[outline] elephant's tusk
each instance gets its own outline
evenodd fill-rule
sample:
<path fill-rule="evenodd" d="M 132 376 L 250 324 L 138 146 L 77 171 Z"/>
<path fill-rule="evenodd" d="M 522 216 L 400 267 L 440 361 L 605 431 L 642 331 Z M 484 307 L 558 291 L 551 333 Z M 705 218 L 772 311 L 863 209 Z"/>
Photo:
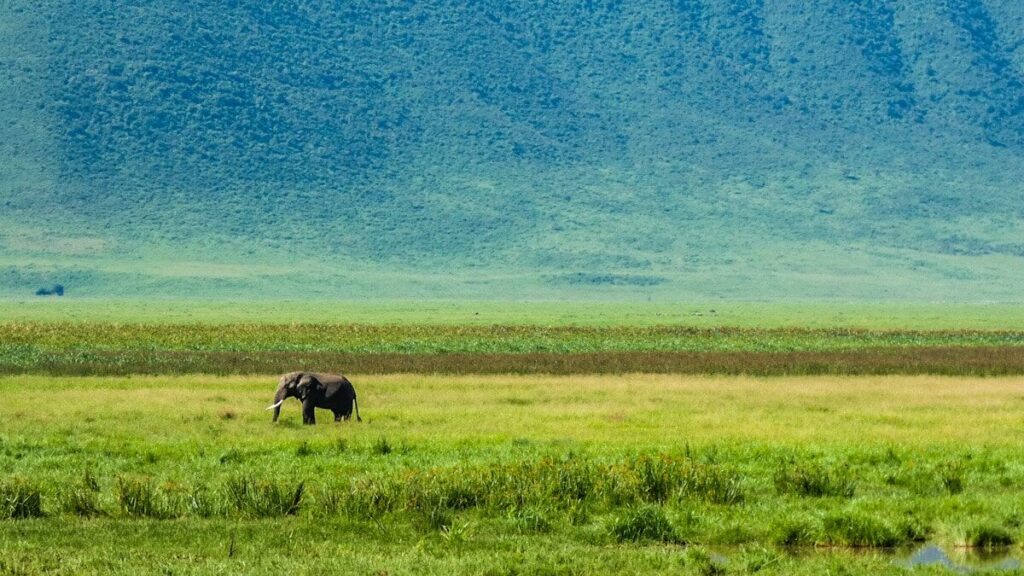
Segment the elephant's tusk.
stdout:
<path fill-rule="evenodd" d="M 276 408 L 282 405 L 284 401 L 285 400 L 280 400 L 282 401 L 279 401 L 275 404 L 269 406 L 264 410 L 271 410 Z"/>

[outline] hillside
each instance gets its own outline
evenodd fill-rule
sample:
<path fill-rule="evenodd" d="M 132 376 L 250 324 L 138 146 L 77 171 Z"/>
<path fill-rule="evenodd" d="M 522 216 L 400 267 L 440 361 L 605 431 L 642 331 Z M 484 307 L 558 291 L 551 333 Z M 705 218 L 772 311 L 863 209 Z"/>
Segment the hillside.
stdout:
<path fill-rule="evenodd" d="M 1024 10 L 1011 0 L 825 1 L 754 0 L 549 3 L 521 2 L 192 2 L 188 4 L 1 0 L 0 82 L 0 296 L 30 295 L 39 286 L 63 283 L 71 296 L 363 297 L 816 299 L 1022 301 L 1024 281 Z"/>

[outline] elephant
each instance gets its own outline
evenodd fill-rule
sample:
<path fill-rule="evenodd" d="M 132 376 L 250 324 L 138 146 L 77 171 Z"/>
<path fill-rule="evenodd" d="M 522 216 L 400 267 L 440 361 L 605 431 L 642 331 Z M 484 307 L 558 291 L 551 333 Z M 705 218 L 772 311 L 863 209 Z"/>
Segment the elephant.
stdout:
<path fill-rule="evenodd" d="M 292 372 L 281 376 L 274 399 L 275 403 L 265 409 L 274 411 L 273 422 L 277 422 L 283 402 L 289 397 L 297 397 L 303 404 L 303 424 L 315 425 L 315 408 L 329 408 L 334 414 L 336 422 L 350 419 L 354 405 L 357 421 L 361 422 L 354 388 L 350 381 L 343 375 L 307 372 Z"/>

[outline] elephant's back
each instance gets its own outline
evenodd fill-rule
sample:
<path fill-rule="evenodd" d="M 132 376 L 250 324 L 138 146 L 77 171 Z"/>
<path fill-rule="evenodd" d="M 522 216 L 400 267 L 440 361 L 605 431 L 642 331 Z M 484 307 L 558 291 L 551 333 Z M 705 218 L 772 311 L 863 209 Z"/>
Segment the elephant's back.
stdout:
<path fill-rule="evenodd" d="M 314 374 L 312 375 L 326 387 L 326 395 L 330 397 L 334 397 L 338 396 L 351 399 L 356 397 L 356 393 L 352 384 L 345 376 L 337 374 Z"/>
<path fill-rule="evenodd" d="M 327 385 L 340 385 L 344 384 L 351 386 L 350 381 L 344 376 L 339 374 L 323 373 L 311 373 L 312 376 L 322 384 Z"/>

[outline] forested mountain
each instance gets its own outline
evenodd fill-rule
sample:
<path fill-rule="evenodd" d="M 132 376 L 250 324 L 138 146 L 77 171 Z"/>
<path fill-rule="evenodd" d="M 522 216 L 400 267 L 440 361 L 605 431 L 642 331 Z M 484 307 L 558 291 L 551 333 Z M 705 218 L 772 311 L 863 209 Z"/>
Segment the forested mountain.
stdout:
<path fill-rule="evenodd" d="M 1022 300 L 1024 292 L 1024 5 L 1015 0 L 721 0 L 535 2 L 531 1 L 159 2 L 0 0 L 0 295 L 31 295 L 39 286 L 61 282 L 70 296 L 261 296 L 795 298 Z"/>

